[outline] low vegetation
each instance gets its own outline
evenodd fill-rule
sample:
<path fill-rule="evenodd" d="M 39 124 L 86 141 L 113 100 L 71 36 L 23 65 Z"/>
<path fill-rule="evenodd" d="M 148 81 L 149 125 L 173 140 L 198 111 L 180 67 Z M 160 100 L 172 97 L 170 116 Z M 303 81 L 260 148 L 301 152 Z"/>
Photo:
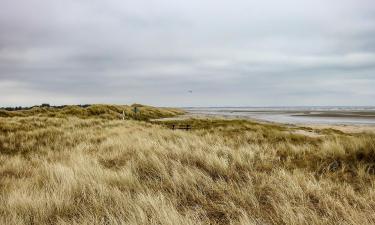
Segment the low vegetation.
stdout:
<path fill-rule="evenodd" d="M 0 224 L 216 224 L 375 224 L 375 135 L 370 133 L 348 134 L 332 130 L 315 130 L 320 136 L 312 137 L 295 133 L 293 128 L 241 120 L 193 119 L 182 121 L 151 122 L 132 120 L 119 120 L 118 115 L 123 109 L 107 107 L 118 114 L 107 112 L 98 114 L 79 111 L 75 117 L 70 110 L 56 112 L 48 110 L 34 114 L 0 117 Z M 191 124 L 193 129 L 189 131 L 172 130 L 168 127 L 173 124 Z M 151 108 L 158 111 L 150 117 L 156 118 L 162 110 Z M 182 112 L 162 109 L 178 114 Z"/>
<path fill-rule="evenodd" d="M 138 104 L 134 104 L 130 106 L 124 105 L 104 105 L 100 104 L 88 105 L 55 106 L 50 106 L 47 104 L 42 104 L 44 105 L 27 108 L 6 108 L 0 109 L 0 117 L 15 117 L 38 116 L 42 116 L 64 118 L 71 116 L 82 118 L 93 118 L 114 119 L 118 119 L 122 118 L 129 119 L 146 120 L 160 118 L 171 117 L 183 114 L 185 113 L 182 110 L 170 108 L 159 108 Z M 136 111 L 134 110 L 136 107 Z"/>

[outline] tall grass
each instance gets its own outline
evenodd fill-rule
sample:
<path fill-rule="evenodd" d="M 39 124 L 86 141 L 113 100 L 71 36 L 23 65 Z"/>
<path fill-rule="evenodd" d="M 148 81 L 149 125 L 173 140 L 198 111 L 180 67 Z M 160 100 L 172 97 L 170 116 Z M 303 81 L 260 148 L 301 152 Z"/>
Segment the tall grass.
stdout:
<path fill-rule="evenodd" d="M 375 136 L 371 134 L 351 134 L 323 131 L 324 136 L 310 137 L 291 133 L 290 128 L 274 125 L 265 125 L 247 121 L 209 120 L 197 120 L 189 121 L 193 126 L 193 131 L 178 131 L 167 128 L 169 121 L 159 124 L 130 120 L 117 120 L 101 118 L 84 119 L 70 116 L 52 118 L 41 114 L 37 116 L 0 118 L 0 224 L 218 224 L 375 224 L 375 170 Z"/>
<path fill-rule="evenodd" d="M 130 106 L 126 105 L 111 105 L 96 104 L 92 105 L 88 105 L 87 107 L 73 106 L 66 106 L 57 108 L 55 107 L 34 107 L 30 109 L 24 110 L 12 111 L 0 110 L 0 117 L 15 117 L 38 116 L 43 116 L 63 118 L 71 116 L 82 118 L 94 118 L 92 117 L 107 119 L 118 119 L 122 118 L 129 119 L 146 120 L 158 118 L 171 117 L 183 114 L 185 113 L 182 110 L 170 108 L 160 108 L 138 104 L 134 104 Z M 137 108 L 137 112 L 133 112 L 135 107 Z"/>

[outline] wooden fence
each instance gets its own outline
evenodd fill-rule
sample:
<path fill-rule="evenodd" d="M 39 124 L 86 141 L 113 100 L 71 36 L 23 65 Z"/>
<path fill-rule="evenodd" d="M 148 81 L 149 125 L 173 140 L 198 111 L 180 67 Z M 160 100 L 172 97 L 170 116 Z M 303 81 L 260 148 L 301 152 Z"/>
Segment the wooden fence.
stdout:
<path fill-rule="evenodd" d="M 178 130 L 178 129 L 182 130 L 186 130 L 187 131 L 192 129 L 192 126 L 188 124 L 184 125 L 178 125 L 172 124 L 170 128 L 173 130 Z"/>

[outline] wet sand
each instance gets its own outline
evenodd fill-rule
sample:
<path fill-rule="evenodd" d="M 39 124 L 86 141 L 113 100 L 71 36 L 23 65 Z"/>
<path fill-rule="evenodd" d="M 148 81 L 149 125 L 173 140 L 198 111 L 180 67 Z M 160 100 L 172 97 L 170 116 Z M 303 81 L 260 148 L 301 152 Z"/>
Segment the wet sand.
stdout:
<path fill-rule="evenodd" d="M 350 118 L 368 118 L 375 119 L 375 111 L 312 111 L 314 112 L 308 111 L 310 112 L 297 112 L 292 116 L 298 116 L 317 117 L 330 117 L 337 118 L 335 117 Z"/>
<path fill-rule="evenodd" d="M 257 120 L 287 124 L 299 124 L 322 125 L 375 125 L 375 109 L 370 107 L 365 108 L 345 107 L 340 108 L 334 107 L 326 107 L 322 108 L 312 107 L 294 107 L 288 108 L 284 107 L 274 108 L 255 108 L 257 107 L 249 108 L 227 108 L 190 108 L 185 110 L 191 114 L 217 115 L 220 116 L 236 118 L 249 118 Z"/>

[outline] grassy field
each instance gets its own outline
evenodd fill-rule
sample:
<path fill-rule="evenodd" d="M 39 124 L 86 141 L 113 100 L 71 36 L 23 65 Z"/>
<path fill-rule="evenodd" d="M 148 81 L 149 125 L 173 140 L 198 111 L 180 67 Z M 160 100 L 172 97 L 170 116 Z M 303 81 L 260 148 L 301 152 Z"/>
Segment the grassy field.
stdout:
<path fill-rule="evenodd" d="M 4 112 L 0 118 L 0 224 L 218 224 L 375 224 L 375 135 L 370 133 L 348 134 L 331 129 L 316 130 L 317 138 L 295 133 L 297 129 L 311 132 L 312 128 L 292 128 L 279 125 L 262 124 L 243 120 L 197 119 L 185 121 L 146 122 L 148 119 L 181 114 L 182 111 L 147 107 L 143 108 L 143 121 L 134 120 L 129 111 L 128 120 L 120 120 L 118 114 L 123 111 L 115 106 L 114 114 L 101 109 L 100 113 L 79 112 L 75 117 L 75 112 L 65 113 L 59 110 L 37 109 L 37 113 L 23 112 Z M 193 125 L 192 131 L 170 130 L 169 125 L 178 123 Z M 113 106 L 100 106 L 107 109 Z"/>

